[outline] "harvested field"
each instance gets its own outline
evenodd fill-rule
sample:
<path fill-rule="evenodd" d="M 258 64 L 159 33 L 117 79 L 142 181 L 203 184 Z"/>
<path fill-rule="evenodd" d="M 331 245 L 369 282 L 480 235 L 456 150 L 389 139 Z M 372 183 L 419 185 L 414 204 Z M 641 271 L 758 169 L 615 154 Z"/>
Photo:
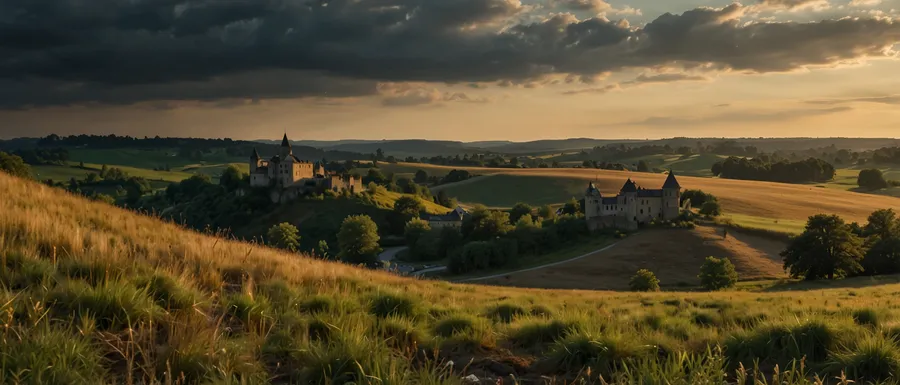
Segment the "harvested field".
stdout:
<path fill-rule="evenodd" d="M 697 277 L 700 267 L 707 256 L 726 257 L 733 262 L 741 280 L 780 278 L 785 276 L 779 254 L 786 245 L 782 242 L 729 230 L 727 238 L 723 238 L 723 229 L 712 226 L 700 226 L 692 230 L 649 230 L 641 232 L 623 240 L 610 249 L 582 259 L 542 269 L 509 275 L 499 278 L 475 282 L 476 283 L 508 286 L 563 289 L 627 290 L 630 277 L 639 269 L 646 268 L 653 270 L 663 286 L 684 285 L 698 285 L 699 281 Z"/>
<path fill-rule="evenodd" d="M 837 214 L 849 221 L 865 222 L 869 214 L 878 209 L 891 208 L 900 209 L 900 198 L 858 193 L 805 185 L 683 176 L 678 176 L 681 186 L 686 189 L 700 189 L 716 195 L 727 213 L 740 214 L 764 218 L 806 220 L 809 216 L 821 213 Z M 630 177 L 645 188 L 659 188 L 667 176 L 663 174 L 587 169 L 513 169 L 467 168 L 475 175 L 500 174 L 505 177 L 484 178 L 464 184 L 451 184 L 435 187 L 433 191 L 441 190 L 465 203 L 482 203 L 497 207 L 510 207 L 519 201 L 535 204 L 543 204 L 549 202 L 563 202 L 575 196 L 577 185 L 593 181 L 603 194 L 616 194 L 626 179 Z M 437 175 L 441 172 L 448 172 L 455 167 L 412 164 L 401 164 L 397 166 L 409 169 L 422 168 L 432 175 Z M 572 186 L 570 188 L 548 189 L 554 185 Z M 514 193 L 500 194 L 496 192 L 508 190 Z"/>

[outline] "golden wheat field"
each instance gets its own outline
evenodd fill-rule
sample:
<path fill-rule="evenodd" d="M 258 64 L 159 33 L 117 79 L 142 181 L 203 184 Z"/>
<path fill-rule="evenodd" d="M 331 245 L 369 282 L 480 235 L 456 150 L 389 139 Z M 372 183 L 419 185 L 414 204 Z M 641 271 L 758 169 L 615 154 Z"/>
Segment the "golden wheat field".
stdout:
<path fill-rule="evenodd" d="M 867 216 L 875 210 L 889 208 L 900 209 L 900 198 L 865 194 L 821 188 L 810 185 L 682 176 L 677 177 L 683 189 L 700 189 L 717 196 L 725 212 L 765 218 L 804 220 L 809 216 L 821 213 L 837 214 L 849 221 L 865 222 Z M 549 185 L 554 179 L 580 180 L 585 184 L 593 181 L 603 194 L 616 194 L 626 179 L 630 178 L 644 188 L 659 188 L 667 176 L 663 174 L 587 169 L 540 169 L 472 168 L 404 163 L 399 163 L 398 170 L 414 170 L 420 168 L 435 176 L 453 169 L 465 169 L 475 175 L 499 174 L 531 177 L 526 184 L 515 188 L 525 194 L 546 178 Z M 493 185 L 490 178 L 478 178 L 464 182 L 468 189 L 479 189 L 486 195 L 498 190 L 498 186 Z M 516 196 L 508 196 L 506 201 L 516 202 Z M 449 189 L 452 184 L 435 189 Z M 459 199 L 467 203 L 480 203 L 466 201 L 463 196 Z M 387 165 L 387 170 L 394 165 Z"/>

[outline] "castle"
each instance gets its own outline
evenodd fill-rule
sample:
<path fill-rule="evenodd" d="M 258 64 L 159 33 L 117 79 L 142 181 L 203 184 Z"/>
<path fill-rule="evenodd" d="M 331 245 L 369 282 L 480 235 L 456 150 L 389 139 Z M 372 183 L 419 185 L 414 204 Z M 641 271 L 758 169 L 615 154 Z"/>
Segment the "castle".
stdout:
<path fill-rule="evenodd" d="M 337 192 L 348 191 L 355 194 L 362 191 L 362 182 L 360 178 L 352 176 L 328 175 L 323 164 L 299 159 L 294 155 L 290 141 L 285 133 L 281 144 L 280 153 L 267 160 L 263 160 L 255 148 L 250 158 L 250 187 L 270 187 L 270 196 L 273 202 L 286 202 L 306 193 L 320 191 L 327 189 Z"/>
<path fill-rule="evenodd" d="M 678 217 L 681 210 L 680 203 L 681 187 L 676 178 L 674 173 L 670 171 L 661 189 L 643 189 L 629 178 L 616 196 L 604 197 L 591 181 L 585 191 L 584 206 L 585 217 L 592 230 L 603 228 L 615 228 L 629 230 L 636 230 L 640 224 L 648 223 L 654 220 L 672 220 Z"/>

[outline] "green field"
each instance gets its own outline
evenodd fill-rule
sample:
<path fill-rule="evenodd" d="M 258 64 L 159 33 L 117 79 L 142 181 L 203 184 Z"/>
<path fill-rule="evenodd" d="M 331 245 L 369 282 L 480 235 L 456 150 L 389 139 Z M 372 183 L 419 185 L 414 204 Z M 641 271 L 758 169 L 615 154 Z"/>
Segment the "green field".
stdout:
<path fill-rule="evenodd" d="M 85 163 L 83 168 L 76 166 L 76 163 L 70 163 L 70 166 L 47 165 L 31 167 L 36 178 L 40 180 L 44 180 L 51 179 L 58 182 L 65 182 L 72 178 L 82 179 L 91 173 L 99 173 L 102 168 L 102 164 Z M 107 164 L 107 167 L 114 167 L 119 169 L 131 176 L 144 178 L 153 181 L 176 182 L 186 179 L 194 174 L 178 171 L 157 171 L 150 169 L 139 168 L 113 164 Z"/>
<path fill-rule="evenodd" d="M 247 158 L 230 156 L 221 151 L 214 152 L 210 154 L 204 154 L 202 162 L 177 156 L 177 149 L 78 149 L 69 149 L 70 160 L 75 163 L 80 162 L 98 164 L 116 165 L 147 169 L 162 168 L 168 165 L 170 169 L 175 169 L 198 163 L 207 164 L 220 164 L 236 162 L 247 164 Z"/>
<path fill-rule="evenodd" d="M 872 191 L 859 188 L 857 184 L 857 179 L 861 168 L 855 167 L 853 168 L 845 168 L 837 169 L 834 180 L 824 183 L 816 184 L 823 187 L 842 190 L 897 197 L 900 197 L 900 187 L 893 187 Z M 880 169 L 883 173 L 886 180 L 896 180 L 900 181 L 900 167 L 894 166 L 887 167 L 885 166 L 871 166 Z"/>
<path fill-rule="evenodd" d="M 448 196 L 455 197 L 462 202 L 471 203 L 480 203 L 489 207 L 508 208 L 520 202 L 536 205 L 555 204 L 567 201 L 572 198 L 581 199 L 587 186 L 588 181 L 576 178 L 497 174 L 480 177 L 474 180 L 442 186 L 438 186 L 432 189 L 433 192 L 444 191 Z"/>
<path fill-rule="evenodd" d="M 792 234 L 798 234 L 802 233 L 806 225 L 806 221 L 790 219 L 780 219 L 766 218 L 755 216 L 729 213 L 725 212 L 720 219 L 733 222 L 737 226 L 741 227 L 771 231 L 779 233 Z"/>
<path fill-rule="evenodd" d="M 671 169 L 680 175 L 699 176 L 712 176 L 711 168 L 713 164 L 727 158 L 723 156 L 712 154 L 698 154 L 683 158 L 679 155 L 655 155 L 625 159 L 620 161 L 620 163 L 629 164 L 636 164 L 642 160 L 646 161 L 651 168 L 655 168 L 667 170 Z"/>

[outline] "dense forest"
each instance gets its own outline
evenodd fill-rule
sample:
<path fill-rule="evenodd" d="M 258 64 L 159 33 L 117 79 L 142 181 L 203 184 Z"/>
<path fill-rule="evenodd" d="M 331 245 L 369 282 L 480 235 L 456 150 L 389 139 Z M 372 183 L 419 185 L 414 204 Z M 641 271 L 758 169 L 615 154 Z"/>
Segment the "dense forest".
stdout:
<path fill-rule="evenodd" d="M 281 144 L 275 144 L 233 140 L 229 138 L 214 139 L 198 138 L 176 138 L 146 137 L 140 138 L 128 136 L 106 135 L 79 135 L 61 136 L 52 134 L 34 141 L 34 146 L 40 148 L 79 148 L 102 149 L 154 149 L 177 148 L 180 156 L 192 159 L 202 159 L 203 155 L 218 149 L 223 150 L 227 155 L 237 157 L 249 157 L 255 148 L 264 156 L 277 154 Z M 322 159 L 339 160 L 362 159 L 367 158 L 363 154 L 344 151 L 328 151 L 306 146 L 294 146 L 293 151 L 299 157 L 306 159 Z"/>
<path fill-rule="evenodd" d="M 812 158 L 796 162 L 790 162 L 785 160 L 774 162 L 769 162 L 762 158 L 748 158 L 732 156 L 723 161 L 714 164 L 711 171 L 715 175 L 723 178 L 780 182 L 789 183 L 822 182 L 832 180 L 835 175 L 835 169 L 833 165 L 820 159 Z"/>

